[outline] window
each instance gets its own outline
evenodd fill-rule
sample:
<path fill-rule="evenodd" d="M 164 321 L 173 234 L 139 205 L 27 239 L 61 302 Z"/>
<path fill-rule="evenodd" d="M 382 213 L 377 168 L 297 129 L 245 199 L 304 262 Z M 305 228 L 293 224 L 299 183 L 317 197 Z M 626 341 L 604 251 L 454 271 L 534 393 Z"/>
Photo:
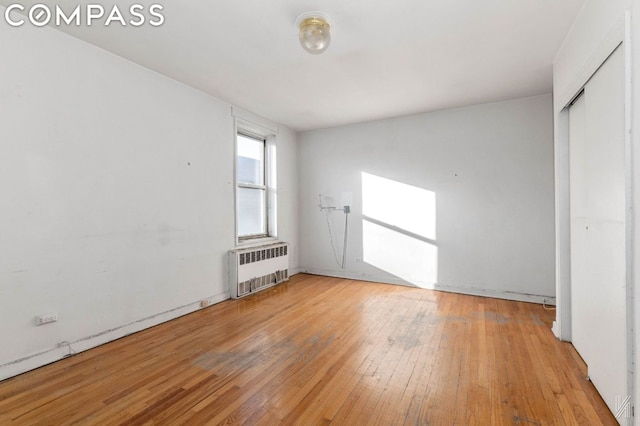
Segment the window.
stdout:
<path fill-rule="evenodd" d="M 260 134 L 238 126 L 236 138 L 236 206 L 237 236 L 238 242 L 255 239 L 275 236 L 275 151 L 273 135 Z"/>
<path fill-rule="evenodd" d="M 238 232 L 239 239 L 262 237 L 267 236 L 267 191 L 265 175 L 265 140 L 249 136 L 238 132 L 237 137 L 237 196 L 238 208 L 237 212 Z"/>

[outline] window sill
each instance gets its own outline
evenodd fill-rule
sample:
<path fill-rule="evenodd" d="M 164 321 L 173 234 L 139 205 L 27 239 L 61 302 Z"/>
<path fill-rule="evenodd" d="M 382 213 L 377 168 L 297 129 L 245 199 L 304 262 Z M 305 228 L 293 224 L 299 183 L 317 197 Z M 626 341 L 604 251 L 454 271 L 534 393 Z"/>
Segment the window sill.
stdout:
<path fill-rule="evenodd" d="M 247 239 L 239 240 L 241 241 L 236 240 L 236 248 L 244 248 L 263 245 L 265 244 L 272 243 L 280 242 L 277 237 L 268 236 L 266 237 L 259 237 Z"/>

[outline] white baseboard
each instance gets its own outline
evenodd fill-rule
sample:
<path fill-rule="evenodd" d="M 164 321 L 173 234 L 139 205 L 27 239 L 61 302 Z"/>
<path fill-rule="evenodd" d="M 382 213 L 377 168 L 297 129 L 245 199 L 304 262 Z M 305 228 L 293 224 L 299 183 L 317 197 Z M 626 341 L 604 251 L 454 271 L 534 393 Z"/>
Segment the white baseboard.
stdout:
<path fill-rule="evenodd" d="M 177 318 L 201 309 L 200 300 L 180 307 L 107 330 L 69 342 L 63 346 L 46 349 L 38 353 L 33 354 L 0 365 L 0 381 L 40 367 L 62 359 L 72 354 L 76 354 L 115 340 L 128 335 Z M 221 302 L 230 298 L 229 292 L 205 298 L 209 305 Z"/>
<path fill-rule="evenodd" d="M 82 352 L 128 335 L 174 319 L 201 309 L 200 300 L 180 307 L 123 325 L 72 341 L 62 347 L 49 348 L 37 353 L 0 365 L 0 381 L 34 369 L 67 357 L 70 352 L 74 354 Z M 468 287 L 464 287 L 436 284 L 431 289 L 436 290 L 471 295 L 552 305 L 555 305 L 555 297 Z M 418 287 L 398 278 L 362 274 L 313 268 L 303 268 L 297 267 L 289 270 L 290 276 L 302 273 L 398 285 L 413 287 Z M 210 305 L 229 299 L 230 295 L 226 292 L 206 298 Z"/>
<path fill-rule="evenodd" d="M 297 267 L 298 268 L 289 269 L 289 275 L 290 277 L 298 274 L 302 272 L 301 268 Z"/>
<path fill-rule="evenodd" d="M 492 289 L 458 286 L 435 283 L 433 286 L 429 286 L 427 289 L 477 296 L 494 298 L 517 301 L 527 302 L 540 304 L 555 305 L 555 297 L 550 296 L 530 294 Z M 316 268 L 302 268 L 301 272 L 312 274 L 365 281 L 399 285 L 421 288 L 420 287 L 398 278 L 374 275 L 360 274 L 343 271 L 328 270 Z"/>

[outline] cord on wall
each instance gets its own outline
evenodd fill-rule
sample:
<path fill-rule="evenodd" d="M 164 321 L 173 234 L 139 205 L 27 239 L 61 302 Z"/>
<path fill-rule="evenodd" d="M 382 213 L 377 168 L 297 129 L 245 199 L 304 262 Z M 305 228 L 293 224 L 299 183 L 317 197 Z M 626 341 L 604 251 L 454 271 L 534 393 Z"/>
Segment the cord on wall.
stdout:
<path fill-rule="evenodd" d="M 348 216 L 350 212 L 350 206 L 345 206 L 341 209 L 334 206 L 324 206 L 322 200 L 322 194 L 319 194 L 319 207 L 321 211 L 324 211 L 329 233 L 330 242 L 334 258 L 337 264 L 341 269 L 345 269 L 346 263 L 347 244 L 348 236 Z M 334 242 L 333 234 L 331 224 L 329 220 L 329 213 L 332 211 L 343 211 L 345 214 L 345 218 L 344 239 L 342 251 L 342 261 L 340 262 L 338 258 L 338 254 Z"/>
<path fill-rule="evenodd" d="M 67 341 L 63 341 L 57 344 L 58 349 L 59 348 L 63 348 L 65 347 L 68 349 L 68 353 L 63 356 L 63 358 L 66 358 L 75 355 L 76 353 L 71 346 L 71 343 Z"/>
<path fill-rule="evenodd" d="M 343 210 L 345 214 L 344 240 L 343 246 L 343 250 L 342 265 L 341 264 L 342 269 L 345 269 L 346 263 L 347 244 L 348 230 L 348 216 L 350 212 L 350 206 L 344 206 Z"/>

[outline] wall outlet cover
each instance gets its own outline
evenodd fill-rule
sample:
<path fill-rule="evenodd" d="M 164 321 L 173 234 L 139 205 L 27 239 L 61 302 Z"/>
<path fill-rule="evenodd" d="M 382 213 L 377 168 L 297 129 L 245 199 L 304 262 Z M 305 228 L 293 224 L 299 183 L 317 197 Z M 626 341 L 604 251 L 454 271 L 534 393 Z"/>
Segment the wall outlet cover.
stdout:
<path fill-rule="evenodd" d="M 41 325 L 58 321 L 58 314 L 56 313 L 47 313 L 49 314 L 40 315 L 36 316 L 35 321 L 36 325 Z"/>

